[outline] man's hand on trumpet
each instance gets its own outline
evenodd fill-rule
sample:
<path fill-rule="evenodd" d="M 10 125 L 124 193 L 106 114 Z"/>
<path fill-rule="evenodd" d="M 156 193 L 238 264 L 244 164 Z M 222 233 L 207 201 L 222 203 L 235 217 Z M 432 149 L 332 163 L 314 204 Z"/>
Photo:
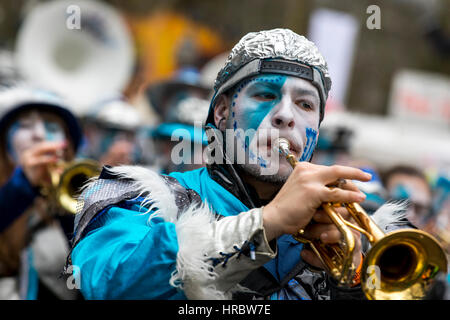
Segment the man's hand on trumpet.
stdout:
<path fill-rule="evenodd" d="M 371 175 L 359 169 L 337 165 L 329 166 L 316 165 L 308 162 L 299 162 L 286 182 L 272 201 L 264 208 L 263 217 L 266 236 L 269 241 L 283 234 L 294 234 L 303 229 L 307 238 L 319 238 L 326 243 L 335 243 L 340 241 L 341 237 L 340 233 L 336 227 L 321 208 L 321 203 L 332 202 L 363 202 L 366 196 L 357 189 L 355 185 L 348 181 L 337 188 L 330 188 L 329 185 L 341 179 L 370 181 Z M 324 268 L 319 259 L 310 250 L 303 250 L 302 255 L 304 260 L 314 266 Z M 356 237 L 356 247 L 354 253 L 354 262 L 357 267 L 361 258 L 360 250 L 361 246 L 359 232 Z M 348 213 L 343 210 L 337 210 L 342 214 L 343 218 L 351 221 Z M 315 224 L 310 224 L 312 219 Z"/>
<path fill-rule="evenodd" d="M 320 239 L 325 244 L 339 243 L 341 239 L 341 234 L 334 223 L 331 220 L 324 210 L 318 208 L 312 219 L 313 223 L 306 226 L 303 236 L 308 239 Z M 313 266 L 321 269 L 325 269 L 325 267 L 315 253 L 310 249 L 305 248 L 301 252 L 301 258 L 308 263 Z M 355 237 L 355 248 L 353 254 L 353 263 L 355 267 L 359 266 L 361 262 L 361 240 L 360 233 L 353 229 L 351 229 Z M 346 220 L 355 225 L 355 222 L 346 208 L 335 208 L 333 209 Z"/>

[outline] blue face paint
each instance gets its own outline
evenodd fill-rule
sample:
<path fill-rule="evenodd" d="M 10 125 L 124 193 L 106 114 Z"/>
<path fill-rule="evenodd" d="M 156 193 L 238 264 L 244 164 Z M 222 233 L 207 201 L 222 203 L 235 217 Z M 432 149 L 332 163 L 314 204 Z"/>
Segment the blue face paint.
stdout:
<path fill-rule="evenodd" d="M 409 192 L 407 187 L 401 184 L 400 184 L 395 187 L 395 188 L 391 193 L 391 197 L 394 199 L 409 199 L 411 196 L 410 192 Z"/>
<path fill-rule="evenodd" d="M 267 163 L 265 159 L 263 159 L 260 155 L 258 158 L 258 162 L 261 167 L 265 168 L 267 167 Z"/>
<path fill-rule="evenodd" d="M 234 94 L 231 103 L 231 107 L 233 122 L 233 127 L 235 130 L 239 127 L 245 130 L 250 129 L 257 130 L 260 124 L 270 111 L 281 101 L 282 95 L 281 90 L 287 78 L 286 76 L 274 75 L 269 74 L 269 75 L 260 76 L 244 82 L 239 85 Z M 244 108 L 245 117 L 241 118 L 238 126 L 235 112 L 236 99 L 242 94 L 241 108 Z M 242 89 L 251 83 L 255 83 L 251 87 L 247 89 L 245 93 L 241 93 Z M 265 97 L 267 97 L 267 101 L 263 101 Z"/>
<path fill-rule="evenodd" d="M 18 159 L 16 152 L 14 150 L 12 142 L 13 137 L 18 129 L 20 128 L 20 126 L 19 122 L 16 122 L 12 124 L 7 133 L 7 151 L 14 160 L 15 161 L 19 160 Z"/>
<path fill-rule="evenodd" d="M 269 163 L 262 157 L 254 154 L 249 148 L 252 141 L 261 124 L 269 114 L 276 106 L 281 104 L 284 94 L 291 94 L 289 86 L 286 93 L 283 90 L 288 77 L 275 74 L 266 74 L 241 82 L 232 94 L 230 110 L 231 115 L 230 124 L 235 132 L 240 147 L 247 151 L 250 160 L 257 159 L 258 163 L 261 167 L 266 167 Z M 301 155 L 299 161 L 309 161 L 317 144 L 318 131 L 311 126 L 311 113 L 305 121 L 310 123 L 306 130 L 304 147 Z M 243 129 L 246 133 L 245 138 L 239 133 L 239 129 Z M 317 111 L 315 108 L 305 109 L 307 113 L 312 110 Z M 294 116 L 301 117 L 301 113 L 295 113 Z M 297 138 L 302 138 L 298 135 Z"/>
<path fill-rule="evenodd" d="M 236 138 L 240 141 L 242 149 L 246 150 L 249 154 L 250 161 L 257 159 L 261 167 L 267 167 L 267 162 L 260 156 L 257 157 L 249 148 L 249 147 L 260 124 L 272 109 L 281 101 L 282 95 L 281 90 L 287 78 L 283 76 L 273 74 L 269 74 L 244 81 L 236 88 L 231 101 L 231 113 L 233 124 L 233 130 L 236 131 Z M 244 115 L 239 120 L 239 125 L 236 116 L 236 101 L 241 96 L 240 107 L 244 110 L 240 110 L 240 114 Z M 248 130 L 243 140 L 238 129 Z M 247 85 L 252 85 L 243 93 L 242 91 Z"/>
<path fill-rule="evenodd" d="M 18 117 L 15 122 L 12 123 L 7 132 L 7 139 L 6 144 L 7 150 L 15 162 L 17 162 L 21 155 L 21 153 L 28 149 L 37 143 L 44 141 L 59 142 L 65 140 L 66 136 L 62 125 L 58 121 L 46 114 L 41 114 L 37 111 L 32 111 Z"/>
<path fill-rule="evenodd" d="M 107 152 L 115 140 L 118 133 L 118 131 L 114 130 L 106 130 L 102 137 L 100 147 L 99 149 L 101 155 Z"/>
<path fill-rule="evenodd" d="M 301 161 L 309 161 L 311 158 L 317 142 L 317 131 L 311 128 L 306 128 L 306 135 L 307 141 L 300 159 L 298 160 Z"/>
<path fill-rule="evenodd" d="M 45 137 L 46 141 L 50 141 L 55 142 L 64 140 L 64 135 L 63 130 L 59 124 L 55 122 L 44 121 L 45 135 L 47 136 Z"/>

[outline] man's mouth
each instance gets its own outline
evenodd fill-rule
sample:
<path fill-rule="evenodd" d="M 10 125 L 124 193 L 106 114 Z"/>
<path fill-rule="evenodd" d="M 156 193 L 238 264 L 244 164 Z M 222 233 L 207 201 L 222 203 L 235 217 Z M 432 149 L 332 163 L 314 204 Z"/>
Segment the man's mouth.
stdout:
<path fill-rule="evenodd" d="M 289 147 L 290 153 L 294 154 L 294 155 L 297 159 L 300 155 L 300 149 L 301 149 L 292 139 L 286 138 L 285 138 L 289 143 Z M 269 137 L 268 136 L 266 144 L 268 152 L 271 152 L 268 150 L 273 150 L 272 148 L 273 142 L 276 140 Z"/>

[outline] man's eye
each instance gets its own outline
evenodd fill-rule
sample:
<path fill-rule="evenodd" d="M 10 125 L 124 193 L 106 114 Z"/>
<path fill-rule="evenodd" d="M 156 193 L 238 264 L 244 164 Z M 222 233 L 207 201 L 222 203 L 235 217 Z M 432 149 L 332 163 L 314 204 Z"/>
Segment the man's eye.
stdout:
<path fill-rule="evenodd" d="M 266 92 L 264 93 L 258 93 L 253 96 L 255 98 L 261 100 L 267 101 L 274 100 L 276 97 L 276 95 L 272 93 L 268 93 Z"/>
<path fill-rule="evenodd" d="M 304 109 L 310 110 L 314 109 L 313 108 L 312 104 L 304 101 L 300 101 L 296 103 L 298 104 L 297 105 Z"/>

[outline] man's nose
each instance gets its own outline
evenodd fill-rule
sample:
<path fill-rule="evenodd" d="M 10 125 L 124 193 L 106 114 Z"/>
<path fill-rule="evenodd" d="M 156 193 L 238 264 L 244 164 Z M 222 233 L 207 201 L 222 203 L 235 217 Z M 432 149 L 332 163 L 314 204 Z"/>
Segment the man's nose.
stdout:
<path fill-rule="evenodd" d="M 38 121 L 34 123 L 32 134 L 32 137 L 34 141 L 41 141 L 45 140 L 46 136 L 46 132 L 45 125 L 43 121 Z"/>
<path fill-rule="evenodd" d="M 294 128 L 295 124 L 294 116 L 291 103 L 287 99 L 283 99 L 275 108 L 274 113 L 272 117 L 272 126 L 279 129 L 288 127 L 289 128 Z"/>

